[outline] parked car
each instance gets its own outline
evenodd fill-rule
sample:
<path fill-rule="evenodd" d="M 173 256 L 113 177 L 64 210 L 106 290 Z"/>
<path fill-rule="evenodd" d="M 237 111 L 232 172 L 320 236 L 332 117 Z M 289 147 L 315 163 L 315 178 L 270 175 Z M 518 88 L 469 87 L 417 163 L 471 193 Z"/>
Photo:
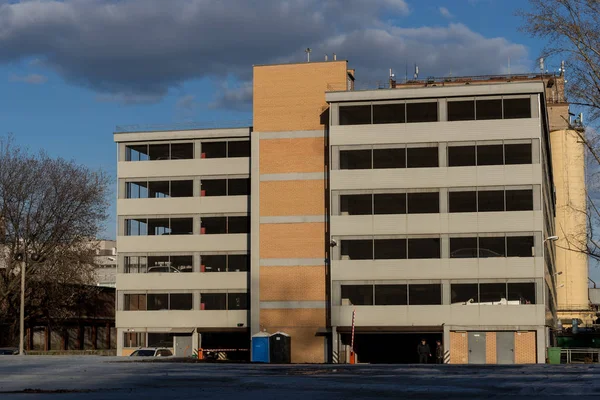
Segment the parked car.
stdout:
<path fill-rule="evenodd" d="M 9 347 L 7 348 L 0 348 L 0 355 L 18 355 L 19 353 L 19 349 L 15 347 Z"/>
<path fill-rule="evenodd" d="M 165 348 L 149 347 L 146 348 L 141 348 L 134 351 L 130 356 L 133 357 L 169 357 L 174 356 L 170 349 Z"/>

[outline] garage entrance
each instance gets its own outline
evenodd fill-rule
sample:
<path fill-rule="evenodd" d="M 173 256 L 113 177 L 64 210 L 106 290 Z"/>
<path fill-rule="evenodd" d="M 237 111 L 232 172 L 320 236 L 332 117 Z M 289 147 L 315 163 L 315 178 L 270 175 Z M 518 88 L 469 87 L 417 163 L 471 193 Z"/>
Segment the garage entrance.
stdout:
<path fill-rule="evenodd" d="M 382 364 L 415 364 L 419 362 L 417 348 L 421 340 L 425 339 L 430 347 L 432 357 L 427 361 L 430 363 L 435 363 L 435 352 L 437 340 L 443 341 L 443 333 L 440 326 L 438 329 L 423 329 L 421 332 L 417 331 L 392 331 L 386 332 L 368 331 L 362 328 L 355 333 L 355 342 L 354 347 L 359 363 Z M 349 346 L 351 340 L 351 336 L 348 332 L 341 335 L 342 343 Z"/>
<path fill-rule="evenodd" d="M 249 361 L 250 354 L 249 350 L 250 340 L 249 331 L 245 330 L 239 331 L 200 331 L 200 347 L 204 349 L 214 350 L 218 353 L 225 353 L 228 360 L 237 361 Z M 219 350 L 224 350 L 221 352 Z"/>

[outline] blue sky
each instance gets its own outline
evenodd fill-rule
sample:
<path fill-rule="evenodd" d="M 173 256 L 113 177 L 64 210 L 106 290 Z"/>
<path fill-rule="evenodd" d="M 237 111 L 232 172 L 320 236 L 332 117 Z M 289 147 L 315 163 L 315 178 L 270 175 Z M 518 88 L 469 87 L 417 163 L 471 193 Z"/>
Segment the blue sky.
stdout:
<path fill-rule="evenodd" d="M 0 0 L 0 135 L 12 132 L 19 144 L 101 169 L 112 176 L 116 174 L 116 148 L 111 137 L 116 125 L 214 121 L 222 125 L 251 118 L 251 73 L 253 64 L 304 60 L 304 47 L 313 47 L 313 60 L 334 52 L 356 69 L 358 80 L 386 79 L 388 68 L 393 67 L 402 76 L 406 64 L 419 63 L 421 76 L 505 73 L 510 55 L 513 72 L 533 70 L 543 44 L 517 31 L 522 20 L 513 15 L 518 7 L 527 7 L 525 0 L 289 0 L 285 1 L 249 0 L 169 0 L 50 0 L 32 1 Z M 104 235 L 110 239 L 115 233 L 113 204 Z"/>

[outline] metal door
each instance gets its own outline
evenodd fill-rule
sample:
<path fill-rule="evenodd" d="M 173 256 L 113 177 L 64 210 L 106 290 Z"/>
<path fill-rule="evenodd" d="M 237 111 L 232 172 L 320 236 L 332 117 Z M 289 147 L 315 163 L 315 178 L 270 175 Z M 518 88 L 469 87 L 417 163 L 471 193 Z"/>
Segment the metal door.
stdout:
<path fill-rule="evenodd" d="M 514 364 L 514 332 L 497 332 L 496 335 L 497 357 L 497 364 Z"/>
<path fill-rule="evenodd" d="M 192 335 L 183 335 L 181 336 L 174 336 L 174 355 L 177 357 L 187 357 L 191 356 L 193 352 L 192 347 Z"/>
<path fill-rule="evenodd" d="M 469 351 L 468 364 L 486 364 L 486 332 L 469 332 L 468 341 L 468 347 Z"/>

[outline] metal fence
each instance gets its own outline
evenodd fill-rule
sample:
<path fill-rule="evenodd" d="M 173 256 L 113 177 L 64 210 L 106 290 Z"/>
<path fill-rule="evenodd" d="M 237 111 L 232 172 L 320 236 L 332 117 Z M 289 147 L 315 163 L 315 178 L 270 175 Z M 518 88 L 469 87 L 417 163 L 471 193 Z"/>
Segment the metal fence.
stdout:
<path fill-rule="evenodd" d="M 596 348 L 562 348 L 561 351 L 561 363 L 569 364 L 574 363 L 600 363 L 600 349 Z"/>

